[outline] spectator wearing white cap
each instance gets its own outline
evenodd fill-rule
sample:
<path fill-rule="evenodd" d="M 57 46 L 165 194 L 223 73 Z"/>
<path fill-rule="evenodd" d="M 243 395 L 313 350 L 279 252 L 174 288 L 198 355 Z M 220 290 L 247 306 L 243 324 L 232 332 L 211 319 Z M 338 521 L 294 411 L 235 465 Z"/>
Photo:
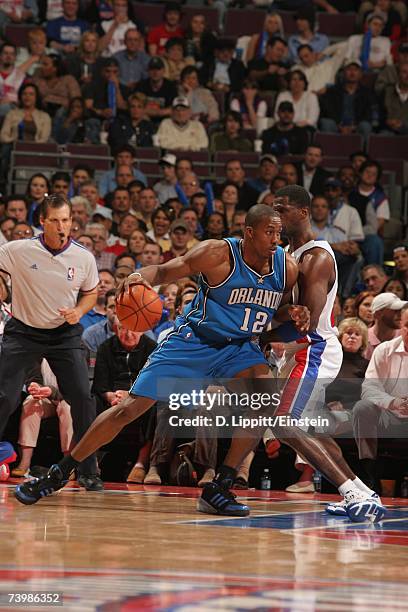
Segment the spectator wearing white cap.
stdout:
<path fill-rule="evenodd" d="M 170 153 L 167 153 L 160 158 L 159 162 L 159 166 L 163 175 L 162 179 L 154 184 L 153 188 L 158 197 L 160 204 L 164 204 L 169 198 L 177 198 L 178 196 L 175 187 L 177 183 L 176 166 L 177 159 L 175 155 Z"/>
<path fill-rule="evenodd" d="M 355 404 L 353 411 L 353 424 L 354 434 L 358 448 L 360 462 L 365 472 L 365 481 L 368 486 L 375 486 L 378 475 L 376 470 L 377 446 L 378 432 L 380 428 L 386 428 L 386 436 L 392 436 L 391 428 L 398 430 L 397 437 L 402 437 L 401 429 L 407 425 L 408 407 L 408 388 L 407 384 L 408 374 L 408 302 L 403 302 L 393 295 L 394 305 L 398 305 L 401 325 L 400 335 L 395 338 L 382 343 L 375 349 L 367 369 L 362 389 L 362 399 Z M 393 294 L 381 294 L 374 299 L 373 306 L 375 300 L 386 299 Z"/>
<path fill-rule="evenodd" d="M 191 119 L 191 110 L 189 102 L 187 98 L 183 96 L 179 96 L 173 100 L 171 117 L 163 120 L 157 132 L 157 140 L 160 147 L 168 149 L 177 149 L 193 151 L 197 151 L 208 148 L 208 137 L 203 125 L 199 121 Z"/>
<path fill-rule="evenodd" d="M 401 332 L 401 310 L 408 302 L 404 302 L 392 293 L 381 293 L 375 297 L 371 305 L 371 310 L 374 317 L 374 325 L 368 329 L 368 345 L 364 357 L 370 359 L 374 350 L 379 344 L 393 339 L 399 336 Z"/>
<path fill-rule="evenodd" d="M 408 245 L 397 245 L 393 250 L 393 259 L 395 263 L 396 272 L 395 273 L 395 277 L 401 280 L 405 285 L 408 291 Z"/>

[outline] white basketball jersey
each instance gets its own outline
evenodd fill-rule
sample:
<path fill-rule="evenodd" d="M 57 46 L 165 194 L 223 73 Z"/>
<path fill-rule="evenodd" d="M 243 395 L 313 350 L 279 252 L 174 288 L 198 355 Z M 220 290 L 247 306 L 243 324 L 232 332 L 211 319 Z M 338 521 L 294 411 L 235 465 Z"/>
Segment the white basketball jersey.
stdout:
<path fill-rule="evenodd" d="M 297 263 L 305 252 L 314 248 L 321 248 L 325 250 L 332 256 L 335 268 L 335 280 L 332 287 L 327 296 L 326 303 L 321 313 L 316 330 L 307 337 L 313 342 L 323 339 L 326 340 L 338 336 L 338 331 L 334 324 L 333 309 L 338 287 L 338 275 L 336 262 L 334 253 L 328 242 L 323 240 L 311 240 L 291 253 Z M 297 304 L 299 293 L 298 286 L 296 285 L 293 290 L 293 301 Z"/>

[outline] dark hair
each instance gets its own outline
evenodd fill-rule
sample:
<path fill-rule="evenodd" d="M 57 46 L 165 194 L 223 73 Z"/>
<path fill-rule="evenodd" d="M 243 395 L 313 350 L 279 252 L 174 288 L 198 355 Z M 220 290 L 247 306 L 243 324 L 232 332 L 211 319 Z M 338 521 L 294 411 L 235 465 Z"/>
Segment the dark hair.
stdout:
<path fill-rule="evenodd" d="M 287 44 L 287 43 L 282 37 L 278 36 L 273 36 L 268 40 L 267 45 L 273 48 L 277 42 L 278 42 L 282 43 L 286 48 Z"/>
<path fill-rule="evenodd" d="M 176 164 L 176 170 L 178 165 L 181 161 L 187 161 L 190 163 L 191 169 L 193 172 L 194 165 L 192 159 L 189 158 L 185 156 L 181 157 L 177 157 Z"/>
<path fill-rule="evenodd" d="M 278 190 L 275 194 L 276 197 L 288 197 L 289 203 L 299 208 L 307 208 L 310 212 L 311 206 L 311 199 L 308 191 L 304 188 L 298 185 L 288 185 Z"/>
<path fill-rule="evenodd" d="M 74 166 L 72 170 L 72 174 L 79 170 L 82 170 L 88 173 L 88 174 L 93 180 L 94 176 L 94 169 L 90 166 L 84 163 L 79 163 Z"/>
<path fill-rule="evenodd" d="M 360 177 L 367 168 L 372 167 L 376 167 L 377 171 L 377 182 L 379 182 L 381 178 L 382 172 L 382 167 L 380 163 L 378 161 L 374 160 L 367 159 L 360 167 L 359 172 Z"/>
<path fill-rule="evenodd" d="M 360 156 L 362 156 L 366 158 L 367 161 L 369 158 L 368 154 L 366 153 L 362 150 L 359 150 L 354 152 L 349 156 L 350 161 L 353 161 L 355 157 Z"/>
<path fill-rule="evenodd" d="M 86 108 L 85 105 L 84 99 L 81 97 L 75 97 L 71 99 L 70 99 L 67 110 L 67 115 L 69 115 L 71 111 L 74 104 L 79 101 L 81 105 L 83 113 L 85 113 Z"/>
<path fill-rule="evenodd" d="M 129 191 L 127 187 L 121 187 L 119 186 L 115 188 L 112 193 L 114 198 L 117 192 L 127 191 L 128 195 L 129 193 Z"/>
<path fill-rule="evenodd" d="M 115 297 L 116 300 L 116 289 L 111 289 L 107 291 L 105 295 L 105 307 L 107 303 L 109 297 Z"/>
<path fill-rule="evenodd" d="M 47 177 L 42 173 L 34 173 L 30 178 L 27 185 L 26 191 L 26 195 L 30 198 L 31 196 L 30 191 L 33 180 L 38 177 L 43 178 L 46 183 L 48 193 L 50 190 L 50 183 Z"/>
<path fill-rule="evenodd" d="M 227 181 L 223 183 L 220 188 L 220 196 L 222 197 L 223 192 L 224 192 L 227 187 L 233 187 L 236 189 L 238 197 L 239 197 L 239 190 L 238 186 L 234 183 L 230 181 Z"/>
<path fill-rule="evenodd" d="M 5 47 L 12 47 L 16 53 L 17 51 L 17 46 L 10 42 L 4 42 L 0 47 L 0 53 L 2 53 Z"/>
<path fill-rule="evenodd" d="M 181 46 L 183 51 L 183 56 L 185 53 L 185 42 L 183 38 L 179 37 L 175 37 L 168 39 L 165 45 L 165 50 L 168 51 L 173 47 L 176 46 Z"/>
<path fill-rule="evenodd" d="M 31 88 L 35 91 L 35 108 L 37 109 L 41 109 L 42 107 L 42 102 L 41 95 L 40 95 L 38 87 L 33 83 L 23 83 L 20 87 L 18 91 L 18 99 L 20 106 L 22 103 L 22 96 L 26 89 Z"/>
<path fill-rule="evenodd" d="M 233 120 L 239 124 L 241 130 L 243 127 L 243 122 L 241 113 L 237 111 L 231 110 L 230 110 L 225 113 L 224 120 L 224 127 L 226 127 L 227 119 L 229 118 Z"/>
<path fill-rule="evenodd" d="M 289 87 L 291 80 L 293 76 L 298 75 L 300 79 L 304 82 L 306 91 L 308 88 L 308 81 L 306 77 L 306 76 L 302 70 L 295 69 L 295 70 L 290 71 L 287 75 L 287 82 Z"/>
<path fill-rule="evenodd" d="M 323 146 L 318 143 L 311 143 L 307 145 L 306 151 L 311 148 L 315 148 L 319 149 L 322 154 L 323 154 Z"/>
<path fill-rule="evenodd" d="M 255 227 L 261 223 L 264 220 L 271 217 L 280 220 L 280 216 L 272 207 L 262 204 L 256 204 L 249 209 L 246 216 L 245 222 L 246 226 Z"/>
<path fill-rule="evenodd" d="M 44 198 L 41 204 L 41 209 L 40 214 L 44 219 L 48 217 L 47 216 L 49 209 L 59 209 L 65 206 L 69 206 L 70 216 L 71 218 L 72 214 L 72 205 L 69 199 L 60 193 L 56 194 L 54 193 Z"/>
<path fill-rule="evenodd" d="M 24 195 L 15 194 L 7 196 L 4 200 L 6 210 L 10 202 L 17 201 L 21 201 L 25 204 L 27 211 L 29 206 L 28 201 L 25 195 Z M 4 220 L 3 218 L 2 221 Z"/>
<path fill-rule="evenodd" d="M 307 44 L 302 44 L 298 47 L 297 52 L 298 57 L 300 52 L 300 51 L 305 48 L 312 52 L 314 51 L 311 45 Z"/>
<path fill-rule="evenodd" d="M 223 225 L 222 235 L 227 237 L 228 233 L 228 226 L 226 218 L 224 214 L 220 212 L 216 211 L 212 211 L 207 217 L 205 221 L 205 232 L 203 238 L 204 240 L 208 235 L 208 223 L 211 217 L 216 216 L 222 217 Z"/>
<path fill-rule="evenodd" d="M 386 282 L 382 289 L 381 293 L 388 292 L 389 290 L 387 287 L 390 283 L 395 282 L 399 282 L 403 290 L 403 294 L 401 299 L 405 301 L 408 299 L 408 290 L 403 280 L 397 276 L 395 274 L 393 277 Z"/>
<path fill-rule="evenodd" d="M 102 272 L 107 273 L 114 279 L 114 273 L 108 268 L 103 268 L 98 270 L 98 275 L 102 273 Z"/>
<path fill-rule="evenodd" d="M 65 65 L 62 59 L 62 57 L 56 54 L 51 54 L 47 56 L 51 60 L 53 64 L 56 69 L 56 76 L 58 77 L 62 76 L 66 74 Z"/>
<path fill-rule="evenodd" d="M 198 77 L 199 73 L 199 72 L 196 66 L 191 66 L 189 65 L 182 69 L 180 76 L 180 80 L 181 82 L 187 77 L 191 74 L 195 73 Z"/>
<path fill-rule="evenodd" d="M 133 187 L 138 186 L 142 188 L 140 189 L 144 189 L 145 185 L 142 181 L 135 179 L 136 180 L 132 180 L 127 186 L 128 191 L 129 190 Z"/>
<path fill-rule="evenodd" d="M 118 267 L 118 262 L 123 258 L 127 257 L 132 259 L 136 266 L 137 261 L 136 257 L 133 253 L 125 251 L 124 251 L 115 258 L 114 265 L 115 268 Z"/>
<path fill-rule="evenodd" d="M 174 218 L 171 214 L 168 208 L 163 207 L 159 207 L 154 210 L 151 216 L 151 221 L 152 225 L 159 213 L 163 213 L 166 217 L 170 224 L 172 222 Z"/>
<path fill-rule="evenodd" d="M 69 173 L 61 171 L 59 171 L 54 173 L 51 177 L 51 187 L 57 180 L 62 180 L 67 183 L 70 184 L 70 177 Z"/>
<path fill-rule="evenodd" d="M 288 185 L 288 181 L 287 180 L 284 176 L 280 175 L 276 175 L 272 180 L 270 184 L 270 187 L 273 188 L 275 182 L 279 181 L 283 181 L 286 185 Z"/>
<path fill-rule="evenodd" d="M 182 12 L 181 8 L 178 2 L 171 1 L 166 3 L 164 7 L 163 16 L 164 16 L 169 12 L 178 12 L 181 17 Z"/>
<path fill-rule="evenodd" d="M 136 151 L 134 147 L 128 144 L 127 144 L 120 146 L 116 149 L 113 152 L 113 157 L 117 157 L 117 155 L 121 153 L 126 152 L 130 153 L 133 157 L 136 157 Z"/>

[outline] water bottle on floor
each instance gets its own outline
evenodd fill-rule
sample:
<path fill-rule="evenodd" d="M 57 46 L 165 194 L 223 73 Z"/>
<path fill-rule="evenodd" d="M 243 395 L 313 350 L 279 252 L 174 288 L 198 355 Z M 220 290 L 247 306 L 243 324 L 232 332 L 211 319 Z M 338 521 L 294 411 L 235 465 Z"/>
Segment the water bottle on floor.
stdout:
<path fill-rule="evenodd" d="M 314 488 L 316 493 L 320 493 L 322 489 L 322 476 L 320 472 L 319 471 L 315 471 L 313 475 L 313 482 Z"/>
<path fill-rule="evenodd" d="M 269 469 L 264 469 L 263 474 L 261 478 L 260 485 L 260 489 L 263 490 L 271 490 L 271 480 L 269 472 Z"/>

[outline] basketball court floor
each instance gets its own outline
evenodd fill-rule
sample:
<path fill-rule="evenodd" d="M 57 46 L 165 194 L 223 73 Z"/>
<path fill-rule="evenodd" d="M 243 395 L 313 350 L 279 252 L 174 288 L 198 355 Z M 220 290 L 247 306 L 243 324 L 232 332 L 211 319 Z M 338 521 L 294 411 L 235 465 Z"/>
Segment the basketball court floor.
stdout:
<path fill-rule="evenodd" d="M 253 511 L 249 518 L 213 517 L 195 512 L 195 504 L 199 489 L 108 484 L 104 493 L 88 493 L 73 486 L 32 506 L 23 506 L 14 499 L 12 485 L 0 484 L 0 610 L 16 609 L 49 610 L 62 606 L 64 610 L 116 612 L 139 610 L 198 612 L 215 611 L 339 611 L 408 610 L 408 502 L 401 499 L 385 499 L 390 511 L 384 521 L 376 525 L 350 523 L 347 519 L 331 517 L 324 512 L 325 501 L 336 496 L 288 494 L 277 492 L 244 491 L 241 497 L 247 500 Z M 24 603 L 10 607 L 10 594 L 21 594 L 17 600 L 26 600 L 29 592 L 54 595 L 54 606 Z"/>

